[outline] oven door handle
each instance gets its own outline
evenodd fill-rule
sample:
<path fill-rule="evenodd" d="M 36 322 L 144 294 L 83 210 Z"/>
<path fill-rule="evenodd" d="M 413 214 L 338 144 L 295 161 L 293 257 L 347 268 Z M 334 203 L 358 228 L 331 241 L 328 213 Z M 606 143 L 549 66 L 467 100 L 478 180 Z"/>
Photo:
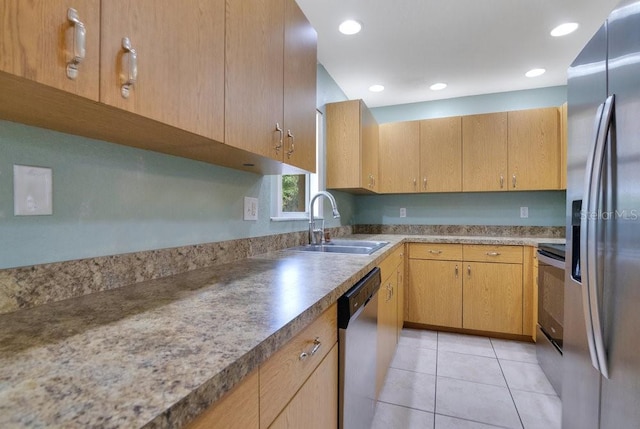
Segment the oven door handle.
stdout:
<path fill-rule="evenodd" d="M 538 253 L 538 257 L 539 263 L 543 263 L 562 270 L 565 270 L 565 261 L 555 259 L 547 256 L 540 253 Z"/>

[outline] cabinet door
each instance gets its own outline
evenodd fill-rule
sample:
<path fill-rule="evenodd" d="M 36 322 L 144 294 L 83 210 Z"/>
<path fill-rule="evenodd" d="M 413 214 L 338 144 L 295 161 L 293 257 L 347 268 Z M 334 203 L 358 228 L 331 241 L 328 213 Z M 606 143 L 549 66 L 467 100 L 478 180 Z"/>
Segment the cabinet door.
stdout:
<path fill-rule="evenodd" d="M 378 300 L 377 359 L 376 396 L 377 398 L 383 385 L 386 374 L 396 349 L 397 339 L 397 330 L 396 326 L 397 322 L 397 271 L 395 271 L 383 281 L 380 288 Z"/>
<path fill-rule="evenodd" d="M 338 418 L 338 348 L 336 344 L 281 413 L 269 428 L 276 429 L 296 429 L 300 428 L 319 429 L 330 429 L 337 428 Z"/>
<path fill-rule="evenodd" d="M 361 146 L 361 187 L 365 188 L 373 192 L 379 192 L 379 127 L 375 119 L 370 111 L 364 103 L 360 100 L 360 126 L 362 139 Z"/>
<path fill-rule="evenodd" d="M 259 415 L 258 372 L 254 371 L 230 392 L 206 410 L 191 423 L 185 429 L 259 429 Z"/>
<path fill-rule="evenodd" d="M 463 191 L 507 191 L 508 160 L 507 151 L 507 112 L 466 116 L 462 117 L 463 185 Z"/>
<path fill-rule="evenodd" d="M 310 172 L 316 172 L 316 84 L 317 62 L 317 34 L 294 0 L 285 0 L 284 35 L 284 121 L 286 141 L 284 148 L 284 162 Z"/>
<path fill-rule="evenodd" d="M 462 328 L 462 304 L 463 300 L 462 275 L 462 262 L 452 261 L 426 260 L 413 260 L 409 260 L 409 284 L 407 294 L 407 312 L 405 319 L 409 322 L 440 326 Z"/>
<path fill-rule="evenodd" d="M 566 101 L 561 107 L 561 124 L 560 128 L 561 132 L 560 141 L 561 142 L 560 149 L 560 189 L 566 189 L 567 185 L 567 155 L 568 133 L 568 106 Z"/>
<path fill-rule="evenodd" d="M 283 82 L 284 58 L 284 0 L 227 0 L 226 18 L 225 55 L 225 143 L 244 150 L 278 160 L 283 160 L 284 146 Z M 282 129 L 282 133 L 276 130 L 276 124 Z"/>
<path fill-rule="evenodd" d="M 559 108 L 553 108 L 536 109 L 508 112 L 508 147 L 509 169 L 509 190 L 533 190 L 560 189 L 560 120 Z"/>
<path fill-rule="evenodd" d="M 361 103 L 358 99 L 341 102 L 327 104 L 325 117 L 326 125 L 326 141 L 327 149 L 326 161 L 327 188 L 334 189 L 354 189 L 362 186 L 361 174 L 363 170 L 361 157 L 362 137 L 360 123 Z"/>
<path fill-rule="evenodd" d="M 465 262 L 464 267 L 463 298 L 463 328 L 486 331 L 515 334 L 522 334 L 523 311 L 522 288 L 522 264 L 509 264 Z"/>
<path fill-rule="evenodd" d="M 39 1 L 5 0 L 2 5 L 2 37 L 0 41 L 0 71 L 22 77 L 97 101 L 99 97 L 99 58 L 100 22 L 100 0 L 57 0 Z M 75 26 L 68 18 L 68 8 L 74 8 L 85 29 L 85 57 L 77 66 L 77 76 L 71 80 L 67 74 L 67 67 L 74 57 Z"/>
<path fill-rule="evenodd" d="M 380 193 L 411 193 L 419 191 L 418 183 L 419 171 L 419 121 L 389 123 L 380 125 L 379 157 L 381 185 Z"/>
<path fill-rule="evenodd" d="M 460 192 L 462 188 L 462 117 L 451 117 L 425 120 L 420 121 L 420 184 L 422 192 Z"/>
<path fill-rule="evenodd" d="M 111 0 L 102 2 L 101 69 L 100 78 L 101 102 L 222 142 L 224 138 L 224 0 L 191 0 L 178 2 L 167 0 Z M 130 60 L 131 56 L 123 47 L 123 40 L 127 36 L 137 55 L 137 68 Z M 135 84 L 131 85 L 127 97 L 123 97 L 123 84 L 133 73 L 134 68 L 137 72 Z"/>

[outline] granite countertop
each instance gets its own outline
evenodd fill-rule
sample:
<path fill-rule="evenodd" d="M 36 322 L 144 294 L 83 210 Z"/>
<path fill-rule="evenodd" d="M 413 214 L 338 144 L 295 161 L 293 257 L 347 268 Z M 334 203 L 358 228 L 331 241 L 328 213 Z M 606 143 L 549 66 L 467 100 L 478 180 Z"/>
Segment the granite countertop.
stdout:
<path fill-rule="evenodd" d="M 0 428 L 33 427 L 169 428 L 180 427 L 225 393 L 331 305 L 347 290 L 403 241 L 529 245 L 548 242 L 562 243 L 565 239 L 442 236 L 360 235 L 345 238 L 371 239 L 389 241 L 389 245 L 371 255 L 353 255 L 279 250 L 232 263 L 57 302 L 0 316 Z"/>

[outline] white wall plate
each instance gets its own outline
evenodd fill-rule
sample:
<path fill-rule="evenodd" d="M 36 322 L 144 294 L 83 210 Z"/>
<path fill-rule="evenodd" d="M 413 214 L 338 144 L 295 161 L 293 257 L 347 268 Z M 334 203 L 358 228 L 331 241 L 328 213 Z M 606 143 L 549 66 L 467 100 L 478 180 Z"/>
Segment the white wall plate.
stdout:
<path fill-rule="evenodd" d="M 50 168 L 19 165 L 14 165 L 14 215 L 18 216 L 29 215 L 52 215 L 52 169 Z"/>

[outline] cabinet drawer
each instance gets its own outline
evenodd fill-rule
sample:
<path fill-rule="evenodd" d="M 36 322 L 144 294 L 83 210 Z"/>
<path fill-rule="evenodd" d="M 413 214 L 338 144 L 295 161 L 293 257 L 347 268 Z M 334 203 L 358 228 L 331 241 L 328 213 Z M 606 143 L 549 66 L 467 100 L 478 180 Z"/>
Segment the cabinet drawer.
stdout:
<path fill-rule="evenodd" d="M 397 266 L 404 262 L 404 244 L 396 249 L 383 260 L 379 265 L 381 272 L 381 278 L 383 282 L 393 273 L 396 273 Z"/>
<path fill-rule="evenodd" d="M 445 260 L 462 260 L 462 244 L 450 244 L 428 243 L 411 243 L 409 249 L 409 257 L 412 259 Z"/>
<path fill-rule="evenodd" d="M 337 341 L 337 308 L 335 304 L 272 356 L 260 368 L 259 372 L 260 388 L 260 428 L 267 428 L 283 409 L 331 349 Z M 316 337 L 321 344 L 316 353 L 311 354 Z M 308 355 L 301 358 L 303 352 Z"/>
<path fill-rule="evenodd" d="M 463 250 L 464 261 L 490 262 L 507 263 L 523 263 L 523 246 L 489 245 L 464 245 Z"/>

